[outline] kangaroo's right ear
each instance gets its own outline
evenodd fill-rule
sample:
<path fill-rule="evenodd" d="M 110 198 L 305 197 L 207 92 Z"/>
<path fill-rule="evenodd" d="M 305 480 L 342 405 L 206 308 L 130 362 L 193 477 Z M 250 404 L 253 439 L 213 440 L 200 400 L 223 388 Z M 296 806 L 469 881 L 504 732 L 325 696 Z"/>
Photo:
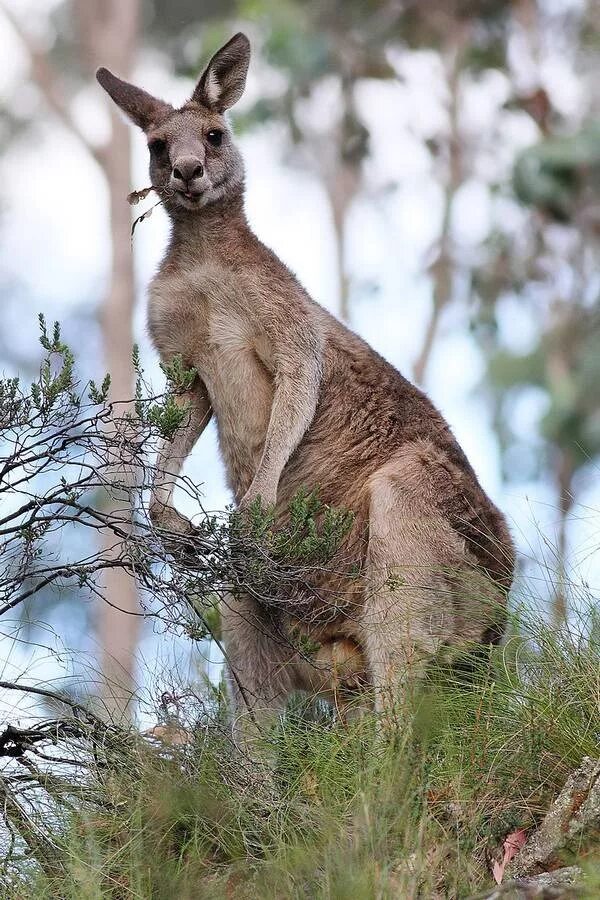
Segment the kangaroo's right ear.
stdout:
<path fill-rule="evenodd" d="M 240 31 L 214 54 L 198 83 L 192 96 L 193 100 L 219 112 L 223 112 L 235 104 L 240 98 L 244 90 L 250 59 L 250 44 L 248 38 Z"/>
<path fill-rule="evenodd" d="M 140 88 L 120 79 L 102 66 L 96 73 L 96 77 L 99 83 L 107 92 L 113 100 L 135 124 L 144 130 L 147 130 L 167 115 L 173 109 L 170 105 L 152 96 Z"/>

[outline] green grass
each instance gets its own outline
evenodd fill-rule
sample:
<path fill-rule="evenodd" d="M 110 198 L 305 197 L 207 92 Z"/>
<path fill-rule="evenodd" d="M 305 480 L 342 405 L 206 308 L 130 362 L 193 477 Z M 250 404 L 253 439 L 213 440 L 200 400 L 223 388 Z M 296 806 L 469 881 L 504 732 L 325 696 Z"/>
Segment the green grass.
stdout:
<path fill-rule="evenodd" d="M 435 671 L 398 712 L 399 725 L 393 737 L 383 737 L 370 717 L 344 724 L 326 715 L 307 717 L 298 705 L 265 740 L 262 767 L 235 757 L 217 729 L 202 730 L 189 748 L 175 753 L 157 749 L 141 739 L 121 748 L 119 765 L 96 786 L 104 803 L 70 813 L 58 840 L 68 876 L 53 885 L 41 875 L 25 871 L 10 897 L 91 900 L 102 898 L 190 898 L 334 898 L 338 900 L 403 897 L 470 897 L 491 884 L 488 856 L 513 828 L 534 828 L 582 757 L 600 753 L 600 674 L 597 633 L 590 615 L 575 633 L 558 636 L 534 618 L 523 623 L 482 669 L 467 679 L 443 670 Z M 600 854 L 593 839 L 564 853 L 564 863 L 582 862 L 591 879 L 588 897 L 597 896 Z"/>

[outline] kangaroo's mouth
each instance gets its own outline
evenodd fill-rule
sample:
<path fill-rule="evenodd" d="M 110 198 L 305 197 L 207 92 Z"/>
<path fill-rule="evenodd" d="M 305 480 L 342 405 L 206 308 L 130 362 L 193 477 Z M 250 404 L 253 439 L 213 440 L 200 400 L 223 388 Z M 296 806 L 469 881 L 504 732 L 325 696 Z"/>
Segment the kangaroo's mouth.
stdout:
<path fill-rule="evenodd" d="M 227 179 L 223 178 L 216 182 L 207 186 L 200 190 L 187 190 L 175 189 L 175 195 L 179 203 L 186 209 L 195 209 L 210 204 L 213 200 L 217 199 L 218 193 L 225 183 Z"/>
<path fill-rule="evenodd" d="M 177 193 L 183 197 L 188 201 L 193 203 L 197 203 L 201 198 L 205 192 L 203 191 L 186 191 L 178 190 Z"/>
<path fill-rule="evenodd" d="M 190 211 L 196 211 L 207 203 L 210 192 L 210 186 L 203 190 L 187 190 L 175 189 L 170 192 L 171 201 L 181 208 Z"/>

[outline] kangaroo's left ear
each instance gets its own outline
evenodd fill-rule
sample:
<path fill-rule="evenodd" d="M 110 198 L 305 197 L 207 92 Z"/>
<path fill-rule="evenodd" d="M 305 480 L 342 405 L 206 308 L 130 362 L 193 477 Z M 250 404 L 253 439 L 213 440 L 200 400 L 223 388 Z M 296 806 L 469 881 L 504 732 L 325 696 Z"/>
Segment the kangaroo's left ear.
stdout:
<path fill-rule="evenodd" d="M 240 32 L 221 48 L 212 58 L 200 79 L 192 96 L 192 100 L 218 112 L 222 112 L 234 105 L 240 98 L 244 90 L 250 58 L 250 44 L 247 36 Z"/>
<path fill-rule="evenodd" d="M 154 97 L 138 87 L 120 79 L 107 69 L 101 66 L 96 73 L 96 77 L 100 85 L 104 88 L 114 101 L 136 125 L 146 131 L 154 124 L 158 123 L 173 111 L 172 106 Z"/>

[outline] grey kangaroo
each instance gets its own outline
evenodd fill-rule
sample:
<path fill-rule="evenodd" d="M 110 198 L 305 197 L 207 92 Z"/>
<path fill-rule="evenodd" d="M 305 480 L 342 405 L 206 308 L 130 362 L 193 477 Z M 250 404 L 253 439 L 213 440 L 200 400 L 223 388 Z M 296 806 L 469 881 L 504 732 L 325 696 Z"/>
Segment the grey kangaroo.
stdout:
<path fill-rule="evenodd" d="M 315 574 L 305 596 L 300 589 L 274 608 L 244 595 L 229 597 L 221 612 L 233 702 L 239 718 L 253 718 L 281 710 L 292 690 L 331 691 L 338 662 L 352 671 L 362 668 L 376 710 L 387 714 L 408 673 L 419 672 L 440 647 L 495 643 L 505 627 L 503 612 L 514 566 L 513 545 L 503 516 L 486 495 L 445 420 L 424 395 L 354 333 L 314 302 L 287 268 L 250 230 L 244 212 L 244 170 L 225 113 L 243 94 L 250 56 L 249 40 L 239 32 L 212 57 L 187 103 L 177 109 L 101 68 L 96 75 L 101 85 L 148 139 L 151 183 L 163 200 L 172 224 L 169 246 L 149 291 L 148 330 L 161 359 L 168 364 L 177 354 L 199 374 L 182 401 L 188 408 L 186 423 L 161 451 L 150 513 L 155 525 L 185 535 L 192 526 L 172 505 L 173 481 L 213 414 L 216 419 L 221 453 L 236 503 L 242 510 L 258 497 L 284 522 L 291 499 L 301 487 L 318 488 L 322 503 L 354 511 L 354 523 L 339 552 L 344 567 L 332 565 Z M 297 632 L 304 632 L 319 649 L 311 659 L 298 649 Z"/>

